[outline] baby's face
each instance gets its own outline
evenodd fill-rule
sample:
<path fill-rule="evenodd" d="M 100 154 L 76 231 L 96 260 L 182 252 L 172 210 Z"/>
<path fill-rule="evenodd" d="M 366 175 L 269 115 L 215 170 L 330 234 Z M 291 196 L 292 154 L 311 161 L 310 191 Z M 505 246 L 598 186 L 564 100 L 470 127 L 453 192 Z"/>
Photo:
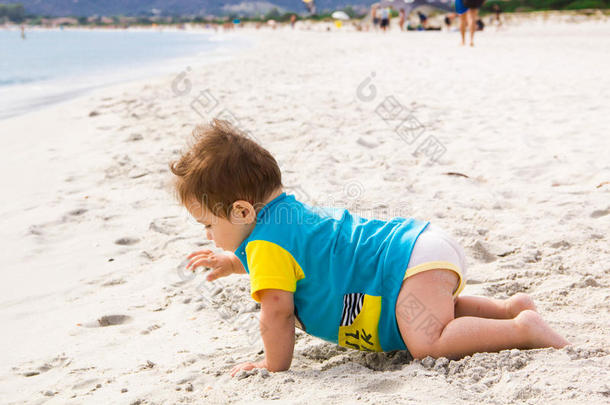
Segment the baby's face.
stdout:
<path fill-rule="evenodd" d="M 252 226 L 225 218 L 219 217 L 214 214 L 204 206 L 196 201 L 191 201 L 186 207 L 190 214 L 200 223 L 205 226 L 206 234 L 207 239 L 213 241 L 217 247 L 227 251 L 235 251 L 246 238 L 252 230 Z"/>

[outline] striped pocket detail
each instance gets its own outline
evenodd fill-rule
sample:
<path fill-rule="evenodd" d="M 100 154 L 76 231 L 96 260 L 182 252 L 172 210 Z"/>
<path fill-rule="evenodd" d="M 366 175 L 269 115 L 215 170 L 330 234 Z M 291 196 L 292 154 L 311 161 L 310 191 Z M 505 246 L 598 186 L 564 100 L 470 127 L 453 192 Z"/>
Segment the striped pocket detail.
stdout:
<path fill-rule="evenodd" d="M 345 294 L 343 300 L 343 309 L 341 321 L 341 326 L 348 326 L 352 324 L 360 312 L 362 308 L 364 299 L 364 293 L 353 293 L 349 294 Z"/>

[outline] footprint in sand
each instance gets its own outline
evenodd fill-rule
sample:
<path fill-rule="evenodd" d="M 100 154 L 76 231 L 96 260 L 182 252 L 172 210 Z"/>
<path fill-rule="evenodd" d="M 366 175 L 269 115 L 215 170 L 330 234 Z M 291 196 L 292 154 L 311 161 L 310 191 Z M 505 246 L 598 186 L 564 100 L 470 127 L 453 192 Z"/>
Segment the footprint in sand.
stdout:
<path fill-rule="evenodd" d="M 359 137 L 356 143 L 364 147 L 369 149 L 373 149 L 380 145 L 379 144 L 374 138 L 368 137 Z"/>
<path fill-rule="evenodd" d="M 126 283 L 126 281 L 122 278 L 115 278 L 117 279 L 112 279 L 101 284 L 102 287 L 106 287 L 120 285 Z"/>
<path fill-rule="evenodd" d="M 610 208 L 606 208 L 608 209 L 601 210 L 597 210 L 593 211 L 590 215 L 590 217 L 595 218 L 603 217 L 604 216 L 608 215 L 610 212 Z"/>
<path fill-rule="evenodd" d="M 80 208 L 73 210 L 67 213 L 71 216 L 79 216 L 87 212 L 87 210 L 83 208 Z"/>
<path fill-rule="evenodd" d="M 490 252 L 491 249 L 492 248 L 485 243 L 479 240 L 478 239 L 472 247 L 472 253 L 473 257 L 485 263 L 490 263 L 496 260 L 496 255 Z"/>
<path fill-rule="evenodd" d="M 141 134 L 137 133 L 133 133 L 128 137 L 126 141 L 129 142 L 134 142 L 138 141 L 143 140 L 143 136 Z"/>
<path fill-rule="evenodd" d="M 157 329 L 161 328 L 161 326 L 156 324 L 154 324 L 145 329 L 140 332 L 142 335 L 146 335 Z"/>
<path fill-rule="evenodd" d="M 115 244 L 120 245 L 128 246 L 129 245 L 133 245 L 139 242 L 141 240 L 137 238 L 128 237 L 124 237 L 115 241 Z"/>
<path fill-rule="evenodd" d="M 169 235 L 173 235 L 177 234 L 182 227 L 177 216 L 169 216 L 155 219 L 149 224 L 149 229 L 162 234 Z"/>
<path fill-rule="evenodd" d="M 570 288 L 581 288 L 598 287 L 602 287 L 602 285 L 597 281 L 595 277 L 588 276 L 580 280 L 579 282 L 573 283 L 570 286 Z"/>
<path fill-rule="evenodd" d="M 41 225 L 31 225 L 28 229 L 29 234 L 37 236 L 42 236 L 43 234 L 43 226 Z"/>
<path fill-rule="evenodd" d="M 72 386 L 72 390 L 92 389 L 95 390 L 97 385 L 100 380 L 96 378 L 92 378 L 94 379 L 84 379 L 76 383 Z"/>
<path fill-rule="evenodd" d="M 79 326 L 90 328 L 105 327 L 109 326 L 120 325 L 131 321 L 133 319 L 129 316 L 125 315 L 106 315 L 99 318 L 95 321 L 84 323 L 80 323 L 76 325 Z"/>
<path fill-rule="evenodd" d="M 559 249 L 563 250 L 568 249 L 572 246 L 571 245 L 568 241 L 564 240 L 561 240 L 551 244 L 550 247 L 554 248 L 555 249 Z"/>
<path fill-rule="evenodd" d="M 31 368 L 21 373 L 23 376 L 28 377 L 36 376 L 40 374 L 56 368 L 66 367 L 71 364 L 71 359 L 62 354 L 51 359 L 41 365 L 37 367 Z M 14 367 L 13 370 L 15 371 L 19 371 L 21 367 Z"/>

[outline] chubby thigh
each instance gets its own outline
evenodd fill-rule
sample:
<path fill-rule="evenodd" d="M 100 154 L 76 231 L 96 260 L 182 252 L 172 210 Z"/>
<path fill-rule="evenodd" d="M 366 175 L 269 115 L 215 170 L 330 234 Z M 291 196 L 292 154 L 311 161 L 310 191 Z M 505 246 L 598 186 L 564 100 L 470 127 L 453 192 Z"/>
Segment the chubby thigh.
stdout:
<path fill-rule="evenodd" d="M 460 278 L 454 270 L 442 269 L 431 269 L 413 275 L 405 279 L 402 284 L 396 303 L 396 317 L 401 336 L 407 348 L 414 358 L 422 358 L 429 355 L 436 357 L 437 343 L 443 329 L 454 317 L 454 292 L 460 282 Z"/>
<path fill-rule="evenodd" d="M 437 342 L 443 329 L 454 317 L 455 300 L 465 286 L 467 265 L 465 255 L 462 248 L 457 241 L 438 226 L 430 224 L 425 231 L 419 236 L 412 252 L 408 267 L 396 303 L 396 318 L 401 336 L 406 346 L 414 357 L 419 358 L 434 354 L 438 346 Z"/>

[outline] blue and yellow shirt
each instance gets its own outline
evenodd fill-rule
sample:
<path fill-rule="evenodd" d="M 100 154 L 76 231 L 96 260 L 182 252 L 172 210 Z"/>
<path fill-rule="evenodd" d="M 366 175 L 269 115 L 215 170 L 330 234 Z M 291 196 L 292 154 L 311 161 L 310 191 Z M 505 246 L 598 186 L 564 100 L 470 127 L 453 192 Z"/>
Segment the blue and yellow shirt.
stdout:
<path fill-rule="evenodd" d="M 348 348 L 370 351 L 406 350 L 396 322 L 395 304 L 416 239 L 429 223 L 407 218 L 394 218 L 388 221 L 362 218 L 351 214 L 345 209 L 322 208 L 309 206 L 296 200 L 293 195 L 283 193 L 259 210 L 256 226 L 235 252 L 250 276 L 252 298 L 259 303 L 259 291 L 265 289 L 278 289 L 293 292 L 297 325 L 309 334 Z"/>

